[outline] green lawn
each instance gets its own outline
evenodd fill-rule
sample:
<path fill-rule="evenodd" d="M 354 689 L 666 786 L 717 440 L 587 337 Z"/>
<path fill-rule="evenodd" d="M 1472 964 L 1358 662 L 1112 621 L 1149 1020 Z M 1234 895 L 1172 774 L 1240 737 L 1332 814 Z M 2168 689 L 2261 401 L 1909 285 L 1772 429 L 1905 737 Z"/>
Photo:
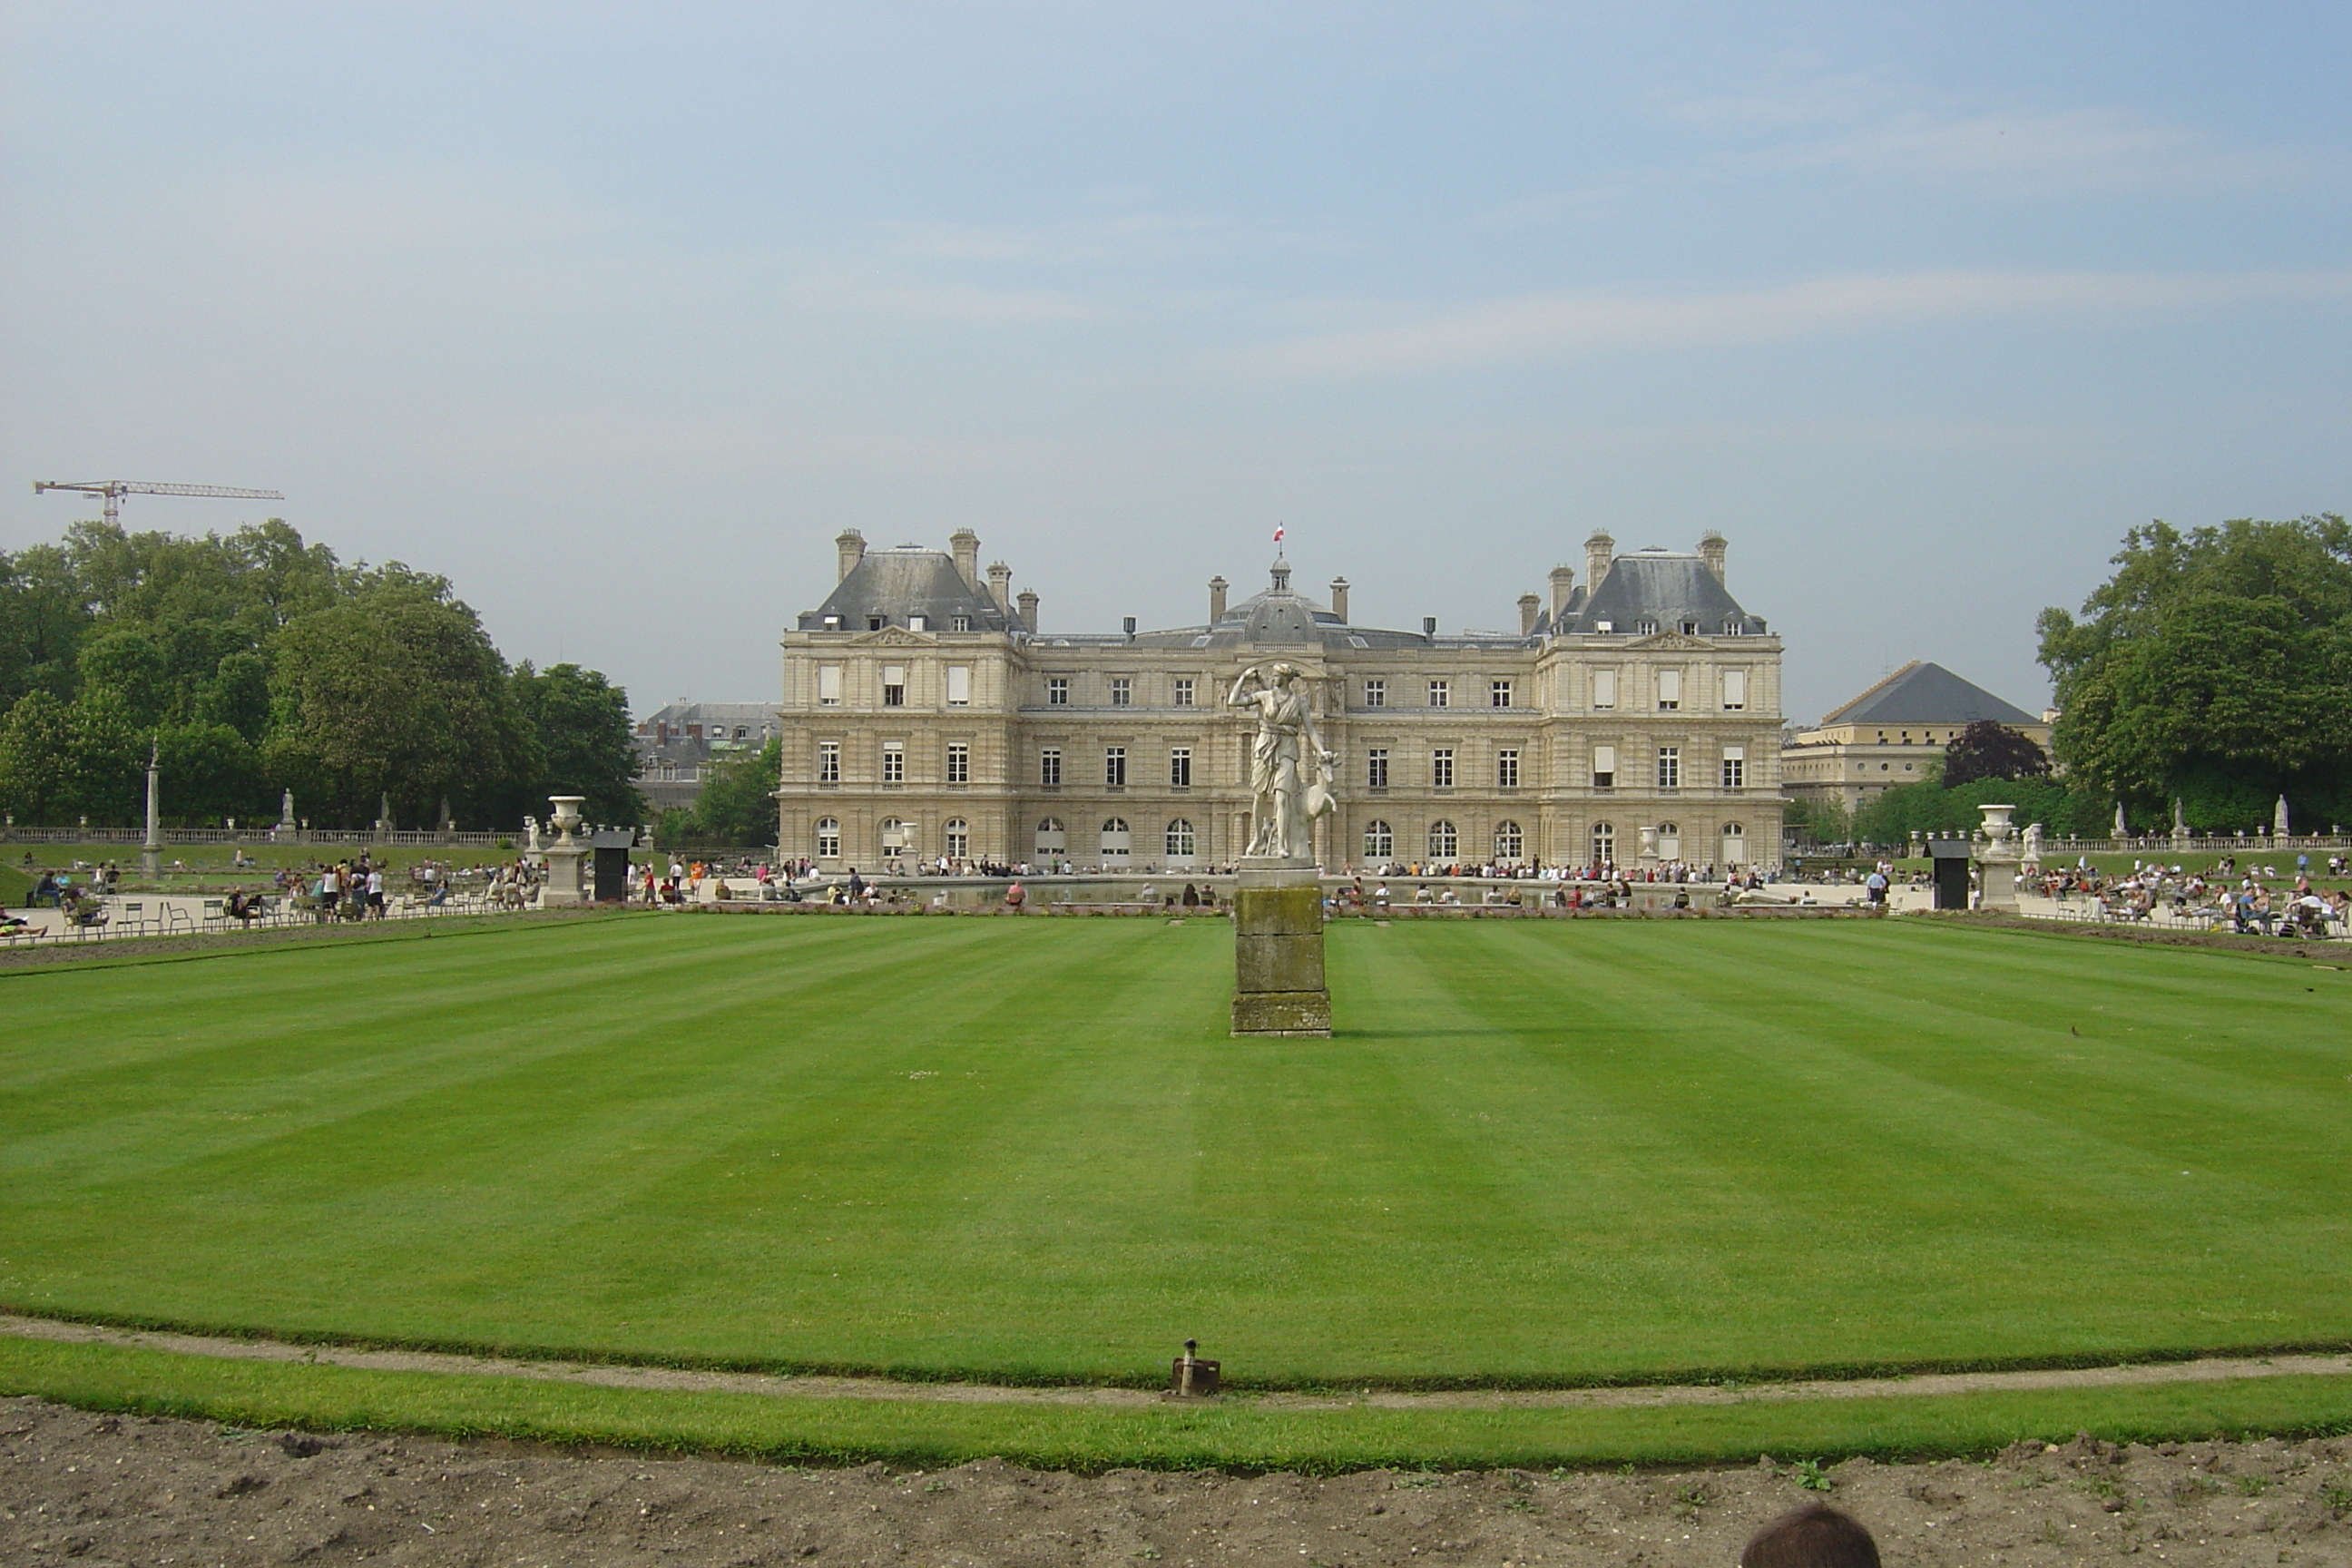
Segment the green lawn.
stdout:
<path fill-rule="evenodd" d="M 1241 1043 L 1223 1035 L 1232 936 L 1223 922 L 626 916 L 541 927 L 0 974 L 0 1303 L 25 1310 L 295 1333 L 662 1358 L 1052 1378 L 1152 1379 L 1188 1334 L 1244 1383 L 1568 1381 L 1717 1371 L 2017 1362 L 2352 1341 L 2352 975 L 2285 960 L 1890 922 L 1344 922 L 1329 934 L 1339 1038 Z"/>

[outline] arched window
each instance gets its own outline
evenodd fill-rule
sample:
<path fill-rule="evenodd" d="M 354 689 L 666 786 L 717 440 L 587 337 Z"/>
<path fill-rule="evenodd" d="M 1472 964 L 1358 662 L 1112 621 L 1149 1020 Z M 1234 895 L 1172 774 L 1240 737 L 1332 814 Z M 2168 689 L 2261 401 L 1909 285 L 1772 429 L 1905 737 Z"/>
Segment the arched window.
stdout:
<path fill-rule="evenodd" d="M 1494 834 L 1494 858 L 1499 861 L 1516 861 L 1522 858 L 1524 851 L 1524 837 L 1520 826 L 1514 821 L 1504 821 L 1496 825 Z"/>
<path fill-rule="evenodd" d="M 1428 852 L 1431 858 L 1440 861 L 1452 861 L 1458 853 L 1458 834 L 1454 825 L 1449 821 L 1440 820 L 1432 824 L 1428 831 Z"/>
<path fill-rule="evenodd" d="M 818 820 L 815 825 L 815 857 L 822 859 L 839 858 L 841 851 L 840 824 L 836 818 L 827 816 Z"/>
<path fill-rule="evenodd" d="M 1036 828 L 1034 849 L 1041 856 L 1063 854 L 1066 847 L 1065 828 L 1062 820 L 1049 816 L 1040 821 Z"/>
<path fill-rule="evenodd" d="M 1392 859 L 1394 855 L 1394 837 L 1391 826 L 1383 820 L 1373 820 L 1367 825 L 1364 831 L 1364 857 L 1367 861 L 1382 862 Z"/>
<path fill-rule="evenodd" d="M 893 817 L 884 819 L 880 826 L 880 847 L 883 858 L 887 861 L 898 860 L 912 846 L 915 835 L 912 825 Z"/>
<path fill-rule="evenodd" d="M 1187 820 L 1180 818 L 1169 822 L 1164 834 L 1165 853 L 1171 859 L 1189 859 L 1195 855 L 1196 838 L 1193 826 Z"/>
<path fill-rule="evenodd" d="M 1594 824 L 1591 829 L 1592 857 L 1595 865 L 1603 865 L 1613 862 L 1615 850 L 1615 835 L 1613 825 L 1604 821 Z"/>
<path fill-rule="evenodd" d="M 1727 869 L 1746 864 L 1748 859 L 1743 825 L 1734 822 L 1725 824 L 1721 829 L 1722 846 L 1721 862 Z"/>
<path fill-rule="evenodd" d="M 1683 858 L 1679 825 L 1665 821 L 1657 826 L 1658 857 L 1664 861 L 1678 861 Z"/>
<path fill-rule="evenodd" d="M 966 819 L 957 818 L 945 823 L 943 829 L 943 853 L 950 859 L 962 860 L 970 858 L 970 828 Z"/>
<path fill-rule="evenodd" d="M 1104 822 L 1101 832 L 1100 852 L 1105 860 L 1126 860 L 1131 853 L 1131 837 L 1127 820 L 1114 817 Z"/>

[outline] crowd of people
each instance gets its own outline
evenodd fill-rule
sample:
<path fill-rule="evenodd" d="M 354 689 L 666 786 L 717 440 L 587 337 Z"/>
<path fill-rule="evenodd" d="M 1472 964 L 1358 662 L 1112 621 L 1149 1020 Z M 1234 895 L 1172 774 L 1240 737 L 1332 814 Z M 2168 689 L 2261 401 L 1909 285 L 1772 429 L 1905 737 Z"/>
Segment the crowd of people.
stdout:
<path fill-rule="evenodd" d="M 2238 934 L 2327 936 L 2352 931 L 2352 895 L 2341 888 L 2325 892 L 2315 885 L 2305 868 L 2289 877 L 2273 866 L 2254 865 L 2241 870 L 2231 856 L 2201 871 L 2189 871 L 2180 864 L 2135 860 L 2129 872 L 2104 874 L 2084 862 L 2045 870 L 2026 888 L 2053 900 L 2091 902 L 2110 918 L 2145 921 L 2161 910 L 2176 921 L 2216 928 L 2225 925 Z M 2331 857 L 2326 863 L 2329 875 L 2343 876 L 2347 868 L 2346 857 Z"/>

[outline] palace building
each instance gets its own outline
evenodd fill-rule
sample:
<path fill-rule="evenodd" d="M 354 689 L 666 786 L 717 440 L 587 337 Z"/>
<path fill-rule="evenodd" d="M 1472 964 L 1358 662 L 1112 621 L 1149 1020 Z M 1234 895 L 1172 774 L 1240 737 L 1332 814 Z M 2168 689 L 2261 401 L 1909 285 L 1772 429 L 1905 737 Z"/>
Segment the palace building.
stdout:
<path fill-rule="evenodd" d="M 948 549 L 870 549 L 854 529 L 839 536 L 836 586 L 784 637 L 780 851 L 831 870 L 884 870 L 941 859 L 1158 873 L 1233 864 L 1250 840 L 1249 723 L 1224 700 L 1244 668 L 1287 661 L 1308 679 L 1322 744 L 1337 757 L 1338 809 L 1317 822 L 1318 859 L 1329 869 L 1408 866 L 1778 865 L 1780 841 L 1780 641 L 1726 588 L 1726 541 L 1710 531 L 1691 553 L 1648 549 L 1620 554 L 1603 531 L 1586 541 L 1584 575 L 1556 566 L 1546 596 L 1519 597 L 1517 633 L 1386 630 L 1352 623 L 1345 577 L 1319 602 L 1293 588 L 1291 566 L 1277 558 L 1265 590 L 1234 601 L 1223 577 L 1210 579 L 1204 621 L 1177 629 L 1067 634 L 1042 632 L 1034 593 L 1013 594 L 1007 566 L 979 567 L 979 538 L 960 530 Z"/>

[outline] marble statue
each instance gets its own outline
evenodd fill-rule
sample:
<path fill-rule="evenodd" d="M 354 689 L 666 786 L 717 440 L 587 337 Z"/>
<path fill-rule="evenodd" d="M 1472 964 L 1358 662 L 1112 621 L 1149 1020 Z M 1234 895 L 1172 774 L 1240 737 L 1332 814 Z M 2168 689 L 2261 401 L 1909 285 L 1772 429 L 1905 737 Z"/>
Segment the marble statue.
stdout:
<path fill-rule="evenodd" d="M 1242 671 L 1226 700 L 1230 707 L 1252 711 L 1256 722 L 1250 768 L 1255 825 L 1248 858 L 1312 860 L 1312 818 L 1332 809 L 1335 755 L 1323 748 L 1313 721 L 1306 679 L 1295 665 L 1281 661 L 1263 668 L 1255 665 Z"/>
<path fill-rule="evenodd" d="M 527 816 L 525 819 L 525 852 L 535 855 L 541 851 L 540 825 L 536 816 Z"/>
<path fill-rule="evenodd" d="M 2039 821 L 2028 826 L 2023 833 L 2021 863 L 2038 868 L 2042 860 L 2043 826 Z"/>

